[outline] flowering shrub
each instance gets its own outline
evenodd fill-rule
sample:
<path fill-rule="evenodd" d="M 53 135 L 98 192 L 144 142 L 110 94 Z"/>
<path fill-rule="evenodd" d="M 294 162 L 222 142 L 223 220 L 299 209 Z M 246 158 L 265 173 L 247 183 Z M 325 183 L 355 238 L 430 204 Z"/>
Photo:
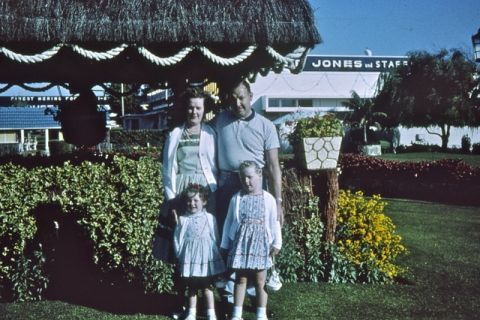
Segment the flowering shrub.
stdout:
<path fill-rule="evenodd" d="M 386 160 L 378 158 L 357 154 L 342 154 L 341 159 L 341 167 L 343 172 L 350 170 L 356 171 L 361 170 L 387 175 L 404 176 L 408 176 L 416 178 L 431 178 L 439 180 L 446 180 L 451 179 L 455 180 L 468 179 L 476 179 L 480 178 L 480 168 L 475 168 L 459 159 L 445 159 L 434 161 L 422 161 L 418 162 Z"/>
<path fill-rule="evenodd" d="M 459 159 L 446 159 L 434 161 L 406 162 L 387 160 L 362 155 L 345 153 L 341 155 L 340 162 L 342 173 L 340 177 L 340 185 L 342 189 L 361 190 L 370 195 L 379 193 L 384 196 L 423 200 L 476 205 L 480 204 L 480 199 L 478 195 L 480 191 L 480 167 L 473 167 Z M 460 189 L 464 190 L 460 193 L 456 192 Z"/>
<path fill-rule="evenodd" d="M 345 191 L 341 190 L 338 201 L 337 226 L 336 235 L 337 253 L 345 257 L 347 261 L 354 264 L 356 273 L 354 279 L 361 282 L 388 282 L 393 280 L 397 276 L 405 271 L 403 268 L 395 264 L 396 258 L 400 255 L 404 254 L 408 251 L 401 242 L 401 237 L 395 233 L 395 226 L 390 218 L 385 215 L 384 211 L 386 203 L 381 200 L 380 196 L 376 195 L 369 199 L 365 198 L 360 190 L 353 194 L 349 191 Z"/>
<path fill-rule="evenodd" d="M 283 231 L 284 245 L 276 263 L 285 282 L 308 281 L 312 282 L 323 281 L 338 283 L 354 282 L 383 283 L 391 282 L 406 270 L 395 263 L 396 259 L 407 251 L 401 242 L 401 237 L 395 233 L 395 227 L 391 219 L 384 215 L 385 204 L 378 195 L 370 199 L 365 198 L 361 192 L 340 191 L 338 202 L 338 209 L 336 239 L 335 244 L 329 244 L 324 241 L 324 235 L 325 229 L 320 217 L 318 198 L 313 194 L 309 182 L 299 174 L 293 175 L 291 171 L 287 170 L 284 176 L 284 185 L 289 185 L 284 190 L 286 221 Z"/>

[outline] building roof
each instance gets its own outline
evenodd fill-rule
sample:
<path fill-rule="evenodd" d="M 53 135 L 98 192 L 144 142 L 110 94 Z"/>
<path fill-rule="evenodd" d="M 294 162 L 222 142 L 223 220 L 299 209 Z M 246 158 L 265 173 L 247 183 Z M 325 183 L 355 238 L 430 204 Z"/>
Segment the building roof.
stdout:
<path fill-rule="evenodd" d="M 353 90 L 362 98 L 373 98 L 378 88 L 378 80 L 381 73 L 391 71 L 396 67 L 407 63 L 409 57 L 403 56 L 340 56 L 307 55 L 303 72 L 296 74 L 286 72 L 276 73 L 270 72 L 264 76 L 258 75 L 251 85 L 255 100 L 263 97 L 309 99 L 350 99 Z"/>
<path fill-rule="evenodd" d="M 306 98 L 313 99 L 317 98 L 328 99 L 350 99 L 352 90 L 356 91 L 362 98 L 369 98 L 373 97 L 377 87 L 377 82 L 380 72 L 303 72 L 297 75 L 285 72 L 278 74 L 270 73 L 266 76 L 257 76 L 255 83 L 252 84 L 252 90 L 254 97 L 259 98 L 263 96 L 279 98 Z"/>
<path fill-rule="evenodd" d="M 0 0 L 0 82 L 10 83 L 33 82 L 75 82 L 97 84 L 105 82 L 128 83 L 172 83 L 172 79 L 184 84 L 186 79 L 192 80 L 205 79 L 224 82 L 236 75 L 238 79 L 260 70 L 286 67 L 298 72 L 296 66 L 301 65 L 308 49 L 321 42 L 321 38 L 316 28 L 312 8 L 307 0 L 180 0 L 36 0 Z"/>
<path fill-rule="evenodd" d="M 46 108 L 16 107 L 0 107 L 0 130 L 8 130 L 31 129 L 60 129 L 60 124 L 53 119 L 53 115 L 50 114 L 46 115 L 45 112 Z"/>
<path fill-rule="evenodd" d="M 313 13 L 307 0 L 288 1 L 278 0 L 161 0 L 98 0 L 94 1 L 76 0 L 15 0 L 0 0 L 0 15 L 2 23 L 0 29 L 0 42 L 7 43 L 21 42 L 26 43 L 55 43 L 99 44 L 126 43 L 143 45 L 162 44 L 251 44 L 264 45 L 289 44 L 293 43 L 310 47 L 322 40 L 315 27 Z"/>

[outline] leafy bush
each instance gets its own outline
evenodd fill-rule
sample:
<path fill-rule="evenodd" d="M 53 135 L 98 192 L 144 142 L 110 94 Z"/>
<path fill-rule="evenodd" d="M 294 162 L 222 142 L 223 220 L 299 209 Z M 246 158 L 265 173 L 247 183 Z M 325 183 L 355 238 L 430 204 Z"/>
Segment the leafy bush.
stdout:
<path fill-rule="evenodd" d="M 463 135 L 461 139 L 461 147 L 462 153 L 470 153 L 471 144 L 471 140 L 469 136 L 467 135 Z"/>
<path fill-rule="evenodd" d="M 318 210 L 318 198 L 313 195 L 311 199 L 304 208 L 296 207 L 300 210 L 308 210 L 309 215 L 293 221 L 284 227 L 283 235 L 284 239 L 284 245 L 282 251 L 277 260 L 277 267 L 281 270 L 282 278 L 287 282 L 295 282 L 299 281 L 318 282 L 325 279 L 325 275 L 326 263 L 323 258 L 325 252 L 324 247 L 324 242 L 322 241 L 324 229 Z"/>
<path fill-rule="evenodd" d="M 407 251 L 401 243 L 401 238 L 395 232 L 395 227 L 390 219 L 384 213 L 385 202 L 381 201 L 379 195 L 370 199 L 364 198 L 361 192 L 353 194 L 348 191 L 340 191 L 338 202 L 338 212 L 336 236 L 336 243 L 328 244 L 323 240 L 325 229 L 320 217 L 318 198 L 312 192 L 307 179 L 290 170 L 285 170 L 284 185 L 288 184 L 289 188 L 284 190 L 286 221 L 283 231 L 284 246 L 277 260 L 277 265 L 285 282 L 306 281 L 312 282 L 325 281 L 336 283 L 356 282 L 381 283 L 387 283 L 406 270 L 394 263 L 397 257 Z"/>
<path fill-rule="evenodd" d="M 161 130 L 134 130 L 112 129 L 110 132 L 110 141 L 116 148 L 135 147 L 146 147 L 150 146 L 157 147 L 162 147 L 164 141 L 165 135 L 165 131 Z"/>
<path fill-rule="evenodd" d="M 382 196 L 445 202 L 476 205 L 480 204 L 480 199 L 477 195 L 480 191 L 480 167 L 473 167 L 459 159 L 445 159 L 435 161 L 405 162 L 369 157 L 360 154 L 341 154 L 340 164 L 342 172 L 340 179 L 341 188 L 353 190 L 361 190 L 370 195 L 375 194 L 382 194 Z M 459 189 L 463 189 L 461 193 L 457 193 Z"/>
<path fill-rule="evenodd" d="M 28 169 L 17 165 L 7 164 L 0 166 L 0 209 L 0 298 L 10 298 L 18 300 L 37 299 L 41 297 L 46 275 L 43 269 L 42 260 L 28 253 L 28 244 L 34 242 L 37 237 L 37 225 L 32 210 L 41 204 L 56 203 L 61 207 L 65 215 L 73 215 L 89 240 L 85 245 L 93 248 L 92 260 L 106 272 L 121 273 L 127 280 L 141 283 L 146 291 L 169 291 L 172 287 L 172 269 L 153 258 L 151 248 L 153 235 L 157 225 L 157 217 L 163 196 L 159 163 L 147 157 L 134 160 L 119 156 L 108 157 L 96 163 L 88 161 L 78 163 L 66 161 L 63 166 L 43 167 Z"/>
<path fill-rule="evenodd" d="M 312 183 L 309 176 L 303 174 L 293 167 L 284 171 L 283 178 L 283 191 L 285 219 L 285 224 L 283 228 L 283 240 L 284 244 L 280 254 L 277 260 L 277 265 L 281 272 L 282 277 L 286 282 L 307 281 L 311 281 L 315 282 L 325 280 L 325 272 L 327 264 L 323 256 L 325 253 L 323 238 L 324 227 L 321 221 L 318 204 L 319 200 L 313 193 L 311 187 Z"/>
<path fill-rule="evenodd" d="M 52 140 L 53 141 L 49 141 L 49 145 L 50 155 L 56 155 L 67 154 L 73 152 L 74 148 L 74 146 L 64 141 Z"/>
<path fill-rule="evenodd" d="M 303 138 L 314 137 L 328 137 L 339 136 L 343 135 L 343 129 L 342 124 L 340 120 L 336 118 L 334 114 L 328 114 L 324 116 L 315 115 L 314 117 L 303 118 L 297 121 L 294 128 L 292 133 L 288 136 L 291 146 L 300 145 Z"/>
<path fill-rule="evenodd" d="M 480 154 L 480 143 L 474 143 L 472 146 L 472 153 L 477 155 Z"/>
<path fill-rule="evenodd" d="M 354 193 L 341 190 L 339 195 L 336 240 L 338 250 L 337 254 L 345 257 L 347 261 L 355 266 L 355 276 L 350 279 L 357 281 L 371 283 L 391 281 L 406 270 L 395 264 L 396 257 L 406 253 L 406 249 L 401 243 L 401 237 L 395 233 L 395 227 L 391 219 L 384 214 L 385 202 L 381 200 L 380 196 L 376 195 L 369 199 L 365 198 L 361 191 Z"/>

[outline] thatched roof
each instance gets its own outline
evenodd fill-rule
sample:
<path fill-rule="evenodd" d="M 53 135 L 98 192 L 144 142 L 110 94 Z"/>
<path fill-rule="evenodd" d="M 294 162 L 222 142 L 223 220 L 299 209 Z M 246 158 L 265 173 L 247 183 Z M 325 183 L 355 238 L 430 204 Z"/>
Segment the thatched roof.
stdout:
<path fill-rule="evenodd" d="M 59 42 L 68 43 L 113 42 L 134 43 L 144 45 L 162 43 L 210 44 L 215 43 L 243 43 L 262 45 L 289 44 L 294 43 L 310 47 L 321 40 L 315 28 L 312 13 L 307 1 L 295 0 L 177 0 L 0 0 L 0 42 L 47 42 L 54 43 Z"/>
<path fill-rule="evenodd" d="M 285 66 L 299 70 L 307 51 L 321 40 L 314 23 L 313 13 L 307 0 L 0 0 L 0 82 L 57 82 L 88 81 L 93 83 L 106 82 L 143 82 L 168 81 L 173 77 L 196 77 L 223 78 L 226 72 L 232 77 L 274 68 L 278 70 Z"/>

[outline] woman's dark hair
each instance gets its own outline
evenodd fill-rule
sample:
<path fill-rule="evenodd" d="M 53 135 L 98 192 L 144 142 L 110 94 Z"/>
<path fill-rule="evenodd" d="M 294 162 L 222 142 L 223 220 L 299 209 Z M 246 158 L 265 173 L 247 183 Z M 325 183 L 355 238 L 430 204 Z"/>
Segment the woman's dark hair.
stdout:
<path fill-rule="evenodd" d="M 175 100 L 175 103 L 171 111 L 171 115 L 174 126 L 177 126 L 185 122 L 185 120 L 187 113 L 187 109 L 189 104 L 189 100 L 195 98 L 202 98 L 204 101 L 204 116 L 211 111 L 214 107 L 214 100 L 212 96 L 208 92 L 204 91 L 202 87 L 189 87 L 182 92 Z"/>

